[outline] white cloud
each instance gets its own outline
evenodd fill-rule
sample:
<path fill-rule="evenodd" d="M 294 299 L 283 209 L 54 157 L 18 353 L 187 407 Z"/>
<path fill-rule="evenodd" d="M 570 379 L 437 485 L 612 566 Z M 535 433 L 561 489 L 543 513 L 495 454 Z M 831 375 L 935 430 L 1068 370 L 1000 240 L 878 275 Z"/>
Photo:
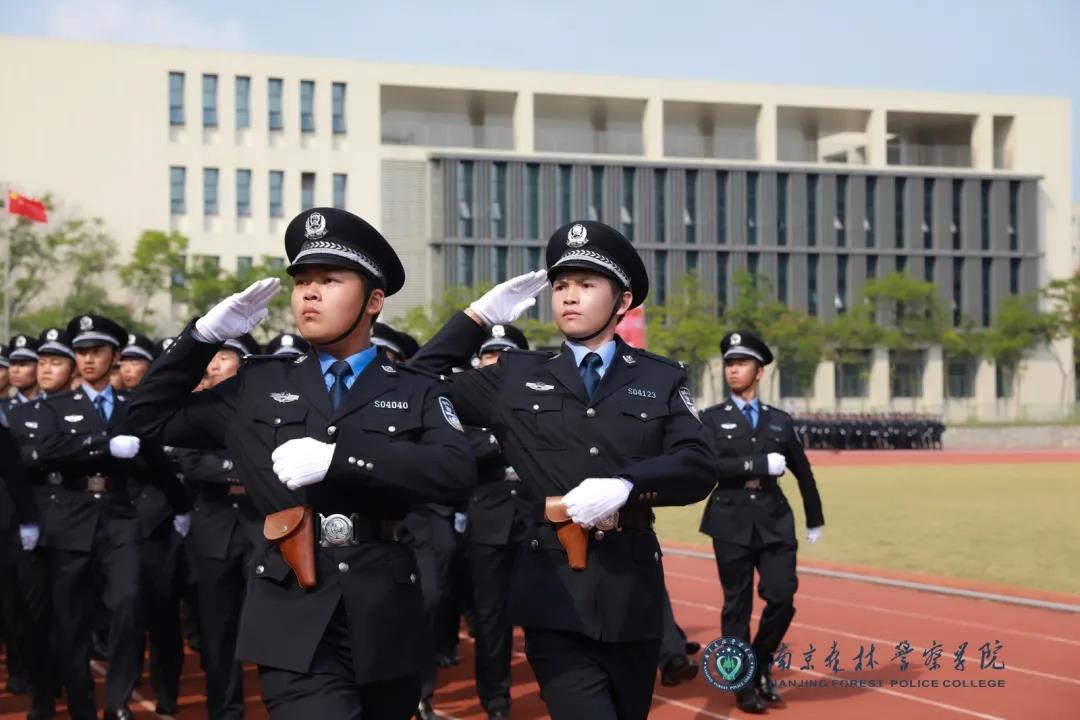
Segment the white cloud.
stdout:
<path fill-rule="evenodd" d="M 203 48 L 218 50 L 245 50 L 250 45 L 248 36 L 241 25 L 234 21 L 218 21 L 213 18 L 203 18 L 166 0 L 100 0 L 93 2 L 74 0 L 59 0 L 49 6 L 46 15 L 47 35 L 75 39 Z"/>

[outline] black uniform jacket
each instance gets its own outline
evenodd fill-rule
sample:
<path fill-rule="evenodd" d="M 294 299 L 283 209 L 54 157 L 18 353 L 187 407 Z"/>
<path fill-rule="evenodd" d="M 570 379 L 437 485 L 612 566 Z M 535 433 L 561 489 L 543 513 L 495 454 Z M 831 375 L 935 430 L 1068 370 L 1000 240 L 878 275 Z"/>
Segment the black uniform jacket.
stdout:
<path fill-rule="evenodd" d="M 796 478 L 802 497 L 808 528 L 824 525 L 821 500 L 809 461 L 796 433 L 791 415 L 761 403 L 756 429 L 752 428 L 745 416 L 731 401 L 708 408 L 701 416 L 718 456 L 720 468 L 717 485 L 706 507 L 700 531 L 718 540 L 749 547 L 755 527 L 761 540 L 766 543 L 794 540 L 794 521 L 790 506 L 776 478 L 768 475 L 767 453 L 780 453 L 786 458 L 788 471 Z M 745 483 L 755 477 L 760 481 L 761 489 L 745 489 Z"/>
<path fill-rule="evenodd" d="M 249 356 L 236 376 L 207 391 L 191 394 L 218 345 L 196 341 L 190 325 L 155 363 L 137 390 L 131 407 L 134 427 L 170 446 L 225 450 L 260 516 L 305 503 L 320 514 L 354 516 L 362 543 L 317 550 L 317 586 L 303 591 L 275 547 L 263 541 L 255 550 L 253 577 L 247 592 L 238 640 L 238 658 L 296 672 L 306 672 L 335 608 L 343 601 L 352 638 L 353 667 L 358 683 L 398 677 L 417 671 L 425 623 L 415 561 L 409 548 L 380 536 L 380 528 L 403 517 L 409 505 L 430 502 L 454 503 L 464 499 L 476 480 L 474 459 L 443 385 L 432 376 L 393 365 L 382 352 L 354 381 L 340 408 L 333 410 L 315 351 L 299 356 Z M 337 445 L 325 480 L 293 492 L 273 472 L 272 452 L 287 441 L 307 437 Z"/>
<path fill-rule="evenodd" d="M 532 521 L 514 569 L 510 602 L 513 624 L 571 631 L 606 641 L 628 641 L 660 638 L 662 632 L 661 613 L 664 588 L 658 541 L 648 522 L 652 506 L 689 504 L 703 499 L 716 480 L 716 462 L 686 387 L 686 372 L 677 363 L 631 347 L 617 339 L 617 352 L 592 398 L 588 398 L 571 352 L 551 353 L 506 351 L 496 365 L 448 376 L 454 400 L 466 424 L 493 429 L 508 463 L 517 470 Z M 629 501 L 620 514 L 647 518 L 634 529 L 590 535 L 587 569 L 573 571 L 551 525 L 542 520 L 544 497 L 564 495 L 587 478 L 624 478 L 633 484 Z M 425 368 L 438 370 L 463 365 L 484 339 L 486 331 L 463 313 L 457 313 L 412 361 Z"/>

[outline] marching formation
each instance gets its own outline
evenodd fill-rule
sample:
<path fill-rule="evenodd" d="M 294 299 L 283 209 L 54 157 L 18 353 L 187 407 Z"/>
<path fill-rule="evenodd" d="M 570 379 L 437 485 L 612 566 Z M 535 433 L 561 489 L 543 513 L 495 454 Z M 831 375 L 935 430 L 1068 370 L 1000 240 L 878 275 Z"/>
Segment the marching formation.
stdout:
<path fill-rule="evenodd" d="M 73 719 L 130 718 L 129 702 L 146 662 L 160 716 L 176 713 L 185 642 L 198 651 L 205 674 L 206 717 L 241 718 L 245 695 L 257 690 L 272 718 L 436 718 L 438 670 L 455 663 L 462 618 L 475 641 L 475 691 L 489 718 L 512 718 L 510 670 L 513 628 L 522 628 L 528 662 L 551 718 L 645 718 L 657 679 L 671 686 L 698 676 L 700 646 L 679 629 L 665 588 L 662 549 L 653 530 L 654 507 L 706 503 L 700 531 L 712 538 L 724 600 L 720 633 L 746 645 L 755 669 L 735 691 L 738 708 L 755 714 L 784 706 L 770 674 L 773 657 L 795 613 L 797 537 L 794 516 L 778 481 L 790 470 L 800 491 L 811 543 L 822 537 L 822 502 L 803 446 L 821 446 L 824 423 L 796 419 L 758 400 L 758 384 L 773 356 L 764 340 L 748 331 L 729 333 L 720 346 L 731 397 L 699 413 L 682 363 L 627 345 L 614 330 L 620 319 L 649 295 L 649 276 L 636 248 L 613 227 L 584 219 L 556 229 L 547 244 L 545 269 L 505 281 L 462 309 L 425 345 L 379 321 L 385 302 L 406 284 L 405 270 L 391 244 L 364 219 L 339 209 L 315 208 L 295 217 L 284 232 L 295 330 L 260 346 L 252 335 L 282 283 L 266 278 L 227 298 L 172 337 L 155 342 L 93 312 L 76 316 L 66 325 L 12 338 L 0 359 L 3 423 L 0 429 L 0 608 L 11 690 L 30 695 L 30 718 L 52 718 L 62 696 Z M 515 322 L 547 287 L 562 346 L 555 352 L 535 352 Z M 105 664 L 105 707 L 96 705 L 91 660 Z M 755 570 L 764 607 L 756 634 L 750 632 Z M 258 666 L 259 688 L 244 688 L 242 663 Z M 861 435 L 842 446 L 865 447 L 893 441 Z"/>

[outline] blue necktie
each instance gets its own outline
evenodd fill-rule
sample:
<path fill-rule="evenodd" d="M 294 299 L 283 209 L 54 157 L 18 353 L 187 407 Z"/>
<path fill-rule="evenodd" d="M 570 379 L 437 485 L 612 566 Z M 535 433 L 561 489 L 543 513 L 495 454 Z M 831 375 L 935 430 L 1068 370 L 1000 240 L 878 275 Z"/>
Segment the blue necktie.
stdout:
<path fill-rule="evenodd" d="M 352 367 L 346 360 L 339 360 L 330 365 L 329 372 L 336 377 L 330 389 L 330 397 L 332 408 L 337 410 L 344 400 L 348 389 L 345 378 L 353 373 Z"/>
<path fill-rule="evenodd" d="M 743 406 L 742 410 L 752 428 L 756 428 L 756 425 L 754 417 L 754 407 L 748 403 Z"/>
<path fill-rule="evenodd" d="M 106 413 L 105 404 L 106 397 L 102 394 L 97 396 L 94 400 L 94 404 L 99 414 L 104 421 L 108 422 L 108 417 Z"/>
<path fill-rule="evenodd" d="M 587 395 L 591 399 L 601 379 L 599 371 L 603 364 L 602 358 L 597 354 L 591 352 L 585 355 L 579 368 L 579 372 L 581 376 Z"/>

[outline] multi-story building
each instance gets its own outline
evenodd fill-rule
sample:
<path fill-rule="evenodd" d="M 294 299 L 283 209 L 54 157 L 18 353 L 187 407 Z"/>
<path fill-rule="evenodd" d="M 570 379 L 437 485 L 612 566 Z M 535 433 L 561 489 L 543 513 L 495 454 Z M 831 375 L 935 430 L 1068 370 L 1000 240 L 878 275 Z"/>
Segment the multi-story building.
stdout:
<path fill-rule="evenodd" d="M 826 321 L 847 310 L 866 281 L 898 270 L 934 283 L 952 320 L 990 327 L 1003 298 L 1036 292 L 1046 281 L 1072 272 L 1070 109 L 1067 99 L 777 86 L 417 66 L 0 37 L 0 92 L 11 104 L 0 117 L 0 177 L 27 194 L 51 191 L 70 212 L 101 217 L 126 252 L 143 229 L 174 229 L 190 237 L 190 252 L 241 270 L 261 256 L 281 256 L 283 227 L 299 210 L 316 205 L 344 206 L 374 221 L 399 249 L 410 280 L 388 308 L 388 317 L 438 297 L 445 286 L 493 283 L 542 264 L 542 248 L 551 229 L 571 219 L 592 217 L 620 228 L 639 248 L 652 275 L 651 303 L 664 302 L 681 273 L 695 271 L 718 310 L 732 300 L 734 272 L 746 270 L 767 275 L 778 299 Z M 1054 417 L 1071 411 L 1075 385 L 1070 340 L 1038 350 L 1016 373 L 986 361 L 945 358 L 933 347 L 900 356 L 872 347 L 855 363 L 822 363 L 810 388 L 772 376 L 766 395 L 782 405 L 829 410 L 919 410 L 961 418 Z M 700 393 L 708 400 L 721 390 L 715 373 Z"/>

